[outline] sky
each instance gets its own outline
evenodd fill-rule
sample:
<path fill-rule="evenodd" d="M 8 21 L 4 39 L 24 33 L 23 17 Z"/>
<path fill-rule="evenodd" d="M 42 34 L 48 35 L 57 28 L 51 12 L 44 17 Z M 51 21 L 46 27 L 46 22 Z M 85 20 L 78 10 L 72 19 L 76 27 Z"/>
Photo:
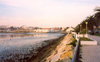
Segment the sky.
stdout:
<path fill-rule="evenodd" d="M 27 26 L 40 27 L 46 27 L 44 28 L 51 27 L 72 27 L 70 26 L 74 27 L 76 26 L 81 22 L 87 17 L 94 14 L 95 13 L 94 9 L 96 8 L 94 7 L 99 7 L 100 5 L 100 0 L 0 0 L 0 25 L 18 26 L 22 26 L 23 25 Z"/>

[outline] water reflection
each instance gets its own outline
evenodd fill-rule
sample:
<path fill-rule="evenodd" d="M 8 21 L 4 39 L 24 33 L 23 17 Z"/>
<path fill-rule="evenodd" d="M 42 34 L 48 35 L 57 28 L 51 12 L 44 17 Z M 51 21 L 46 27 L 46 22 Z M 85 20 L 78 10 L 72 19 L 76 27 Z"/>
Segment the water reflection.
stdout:
<path fill-rule="evenodd" d="M 17 34 L 13 33 L 2 33 L 4 34 L 0 33 L 0 62 L 24 62 L 30 57 L 37 52 L 36 49 L 43 46 L 44 45 L 45 45 L 50 42 L 42 42 L 45 40 L 57 38 L 62 35 L 64 34 L 56 33 L 57 34 L 53 33 L 31 33 L 23 34 L 25 33 L 21 34 L 19 34 L 15 33 Z"/>
<path fill-rule="evenodd" d="M 44 34 L 12 34 L 10 35 L 0 35 L 0 39 L 11 38 L 20 38 L 23 37 L 21 38 L 26 37 L 47 37 L 47 35 L 46 34 L 42 35 Z"/>

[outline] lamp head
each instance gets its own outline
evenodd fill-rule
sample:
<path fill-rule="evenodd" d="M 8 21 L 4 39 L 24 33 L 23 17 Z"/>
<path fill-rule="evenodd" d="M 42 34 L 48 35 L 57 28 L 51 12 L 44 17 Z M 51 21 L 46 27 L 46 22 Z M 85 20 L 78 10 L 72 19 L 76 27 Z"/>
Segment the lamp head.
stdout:
<path fill-rule="evenodd" d="M 85 23 L 88 24 L 88 22 Z"/>

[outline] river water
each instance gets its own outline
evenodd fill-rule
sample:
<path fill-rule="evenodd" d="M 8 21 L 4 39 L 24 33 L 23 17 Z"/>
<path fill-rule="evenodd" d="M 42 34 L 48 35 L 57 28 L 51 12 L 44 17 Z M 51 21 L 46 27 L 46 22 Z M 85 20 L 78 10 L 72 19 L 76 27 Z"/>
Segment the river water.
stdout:
<path fill-rule="evenodd" d="M 57 33 L 0 33 L 0 62 L 26 62 L 27 59 L 33 55 L 31 54 L 35 54 L 36 53 L 36 49 L 45 45 L 51 41 L 45 42 L 45 40 L 55 39 L 60 37 L 64 35 L 65 34 Z"/>

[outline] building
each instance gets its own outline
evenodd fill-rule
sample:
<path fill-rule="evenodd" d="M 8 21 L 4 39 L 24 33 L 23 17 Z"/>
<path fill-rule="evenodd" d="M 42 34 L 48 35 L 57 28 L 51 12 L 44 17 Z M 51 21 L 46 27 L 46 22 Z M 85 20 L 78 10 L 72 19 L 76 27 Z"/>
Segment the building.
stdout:
<path fill-rule="evenodd" d="M 49 32 L 50 29 L 48 28 L 43 28 L 39 29 L 35 29 L 34 32 Z"/>
<path fill-rule="evenodd" d="M 43 28 L 39 29 L 35 29 L 34 32 L 46 32 L 44 33 L 50 32 L 48 33 L 53 32 L 59 32 L 60 30 L 59 29 L 49 28 Z"/>
<path fill-rule="evenodd" d="M 27 29 L 28 28 L 24 25 L 19 28 L 23 29 Z"/>
<path fill-rule="evenodd" d="M 69 33 L 75 30 L 73 29 L 75 28 L 70 27 L 65 31 Z"/>

